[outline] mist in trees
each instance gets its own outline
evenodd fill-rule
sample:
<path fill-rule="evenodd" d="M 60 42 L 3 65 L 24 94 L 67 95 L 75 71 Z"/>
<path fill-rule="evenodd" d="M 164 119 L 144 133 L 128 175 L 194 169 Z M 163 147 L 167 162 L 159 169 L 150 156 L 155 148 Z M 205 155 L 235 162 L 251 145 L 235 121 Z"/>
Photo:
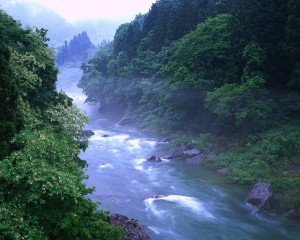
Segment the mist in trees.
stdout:
<path fill-rule="evenodd" d="M 66 40 L 63 46 L 62 46 L 58 49 L 56 61 L 58 65 L 61 65 L 69 63 L 83 63 L 87 61 L 89 56 L 93 53 L 92 52 L 95 48 L 94 44 L 93 44 L 85 31 L 73 37 L 73 39 L 68 43 Z M 102 41 L 101 45 L 105 45 L 107 41 Z"/>
<path fill-rule="evenodd" d="M 293 196 L 291 202 L 299 206 L 299 191 L 295 191 L 299 177 L 292 175 L 283 176 L 290 164 L 299 164 L 296 154 L 299 144 L 295 136 L 299 136 L 299 112 L 300 108 L 299 77 L 299 18 L 299 2 L 292 0 L 288 1 L 208 0 L 179 1 L 160 0 L 153 4 L 149 12 L 144 15 L 138 15 L 132 22 L 121 25 L 116 32 L 113 43 L 101 49 L 89 63 L 83 65 L 84 74 L 79 85 L 88 96 L 88 102 L 98 102 L 112 109 L 116 106 L 122 106 L 131 115 L 138 119 L 142 127 L 157 134 L 168 135 L 172 134 L 196 139 L 203 148 L 207 145 L 214 146 L 212 150 L 222 153 L 222 149 L 230 149 L 230 154 L 211 164 L 215 167 L 227 167 L 231 169 L 232 177 L 242 182 L 252 183 L 258 179 L 273 182 L 278 191 L 286 191 Z M 291 144 L 289 157 L 280 160 L 281 152 L 285 151 L 287 141 Z M 267 155 L 285 163 L 278 165 L 265 161 Z M 262 155 L 256 159 L 252 169 L 248 168 L 249 162 L 258 151 Z M 257 166 L 263 166 L 264 171 L 259 172 Z M 274 136 L 274 142 L 269 141 L 270 136 Z"/>
<path fill-rule="evenodd" d="M 87 147 L 87 139 L 82 132 L 83 126 L 87 120 L 84 114 L 72 104 L 72 100 L 64 94 L 56 92 L 56 83 L 58 70 L 55 66 L 54 61 L 55 55 L 53 49 L 47 47 L 47 31 L 43 29 L 22 28 L 20 24 L 0 9 L 0 134 L 0 239 L 6 240 L 13 239 L 67 239 L 124 239 L 123 229 L 112 227 L 107 213 L 97 209 L 98 205 L 85 197 L 94 191 L 84 185 L 86 162 L 79 158 L 79 153 Z"/>

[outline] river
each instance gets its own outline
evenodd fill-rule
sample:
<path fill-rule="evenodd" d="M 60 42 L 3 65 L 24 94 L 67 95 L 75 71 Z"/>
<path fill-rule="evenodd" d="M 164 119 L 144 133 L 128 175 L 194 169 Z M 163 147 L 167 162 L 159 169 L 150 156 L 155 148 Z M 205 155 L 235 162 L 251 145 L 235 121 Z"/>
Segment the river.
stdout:
<path fill-rule="evenodd" d="M 226 181 L 223 177 L 204 169 L 200 166 L 190 165 L 177 161 L 164 161 L 160 163 L 150 163 L 145 160 L 152 155 L 163 155 L 168 150 L 169 146 L 145 135 L 142 131 L 132 127 L 126 127 L 116 124 L 122 116 L 117 114 L 108 116 L 101 114 L 97 105 L 84 104 L 86 97 L 77 86 L 82 73 L 79 68 L 61 68 L 57 88 L 65 92 L 74 99 L 74 103 L 86 113 L 89 119 L 86 129 L 92 129 L 96 134 L 91 137 L 88 149 L 80 157 L 88 162 L 86 173 L 89 177 L 86 181 L 87 185 L 95 188 L 95 192 L 90 196 L 93 200 L 101 202 L 101 208 L 107 210 L 134 218 L 149 229 L 149 234 L 152 240 L 205 240 L 209 239 L 248 240 L 258 239 L 265 240 L 300 239 L 300 231 L 297 226 L 271 213 L 259 214 L 252 211 L 245 201 L 247 190 L 242 186 Z M 152 198 L 157 194 L 162 194 L 168 196 L 161 199 Z M 104 133 L 110 137 L 103 137 Z"/>

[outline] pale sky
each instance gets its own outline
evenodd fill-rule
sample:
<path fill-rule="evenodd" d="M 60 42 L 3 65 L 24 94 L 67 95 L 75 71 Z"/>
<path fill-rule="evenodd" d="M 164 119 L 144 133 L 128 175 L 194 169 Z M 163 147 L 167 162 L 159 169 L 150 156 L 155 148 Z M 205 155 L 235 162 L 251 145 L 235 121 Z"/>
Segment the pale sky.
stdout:
<path fill-rule="evenodd" d="M 129 20 L 133 19 L 138 13 L 146 13 L 154 2 L 157 0 L 4 0 L 4 2 L 33 2 L 38 3 L 44 6 L 53 10 L 60 15 L 70 22 L 74 22 L 78 20 L 87 19 L 108 19 Z"/>

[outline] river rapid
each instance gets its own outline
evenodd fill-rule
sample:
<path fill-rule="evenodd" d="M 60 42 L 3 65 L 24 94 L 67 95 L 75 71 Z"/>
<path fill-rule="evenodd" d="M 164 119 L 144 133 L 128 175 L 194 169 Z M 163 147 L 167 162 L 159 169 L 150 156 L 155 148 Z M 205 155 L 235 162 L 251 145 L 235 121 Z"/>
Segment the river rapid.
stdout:
<path fill-rule="evenodd" d="M 86 97 L 77 86 L 83 72 L 78 68 L 66 68 L 60 68 L 59 80 L 56 88 L 63 91 L 73 99 L 75 104 L 87 114 L 89 121 L 85 128 L 95 131 L 95 135 L 91 137 L 88 149 L 81 153 L 81 158 L 87 161 L 88 165 L 86 173 L 89 177 L 86 181 L 87 185 L 95 188 L 95 192 L 90 196 L 93 200 L 101 202 L 101 208 L 107 210 L 134 218 L 149 229 L 149 235 L 152 240 L 205 240 L 209 239 L 248 240 L 265 240 L 300 239 L 300 228 L 290 222 L 270 213 L 260 214 L 253 212 L 245 201 L 247 190 L 243 187 L 225 180 L 222 176 L 213 173 L 200 166 L 186 164 L 179 161 L 169 161 L 165 160 L 161 163 L 150 163 L 145 160 L 152 155 L 162 155 L 167 152 L 170 146 L 146 135 L 136 128 L 120 126 L 116 123 L 123 117 L 119 114 L 105 115 L 99 111 L 99 106 L 84 103 Z M 159 199 L 152 198 L 157 194 L 162 194 L 167 196 Z M 106 134 L 110 137 L 102 137 Z"/>

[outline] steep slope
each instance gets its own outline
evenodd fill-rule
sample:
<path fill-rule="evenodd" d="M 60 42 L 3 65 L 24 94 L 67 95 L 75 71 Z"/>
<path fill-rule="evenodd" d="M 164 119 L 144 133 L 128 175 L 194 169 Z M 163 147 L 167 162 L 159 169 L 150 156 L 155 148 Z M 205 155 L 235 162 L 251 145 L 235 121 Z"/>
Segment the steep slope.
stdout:
<path fill-rule="evenodd" d="M 0 239 L 6 240 L 25 239 L 83 239 L 118 239 L 124 237 L 123 230 L 110 226 L 108 213 L 96 209 L 99 207 L 85 196 L 93 191 L 84 185 L 83 181 L 86 177 L 84 173 L 86 162 L 77 157 L 81 150 L 87 147 L 87 140 L 81 130 L 87 118 L 72 104 L 71 99 L 64 94 L 56 92 L 57 69 L 54 64 L 54 55 L 52 51 L 46 44 L 46 31 L 40 30 L 24 29 L 12 18 L 0 10 L 0 119 L 0 212 Z"/>
<path fill-rule="evenodd" d="M 113 39 L 116 30 L 120 23 L 119 21 L 101 20 L 83 20 L 78 22 L 72 23 L 67 22 L 66 20 L 51 10 L 46 8 L 39 4 L 35 3 L 25 3 L 9 1 L 0 1 L 0 7 L 13 17 L 21 22 L 23 26 L 32 26 L 40 28 L 44 28 L 48 30 L 48 38 L 50 38 L 50 45 L 55 47 L 59 47 L 63 44 L 65 40 L 70 41 L 73 37 L 75 35 L 84 31 L 91 37 L 91 41 L 95 44 L 99 44 L 103 39 Z"/>
<path fill-rule="evenodd" d="M 208 158 L 209 165 L 216 167 L 227 167 L 230 176 L 241 182 L 252 184 L 256 181 L 272 182 L 276 190 L 288 199 L 281 205 L 299 206 L 299 192 L 300 164 L 298 156 L 299 152 L 299 114 L 300 110 L 299 67 L 299 36 L 297 28 L 299 24 L 299 3 L 293 0 L 287 1 L 265 1 L 234 0 L 230 1 L 198 0 L 191 1 L 181 0 L 176 1 L 160 0 L 155 3 L 147 14 L 137 16 L 132 22 L 121 25 L 118 29 L 112 44 L 100 50 L 88 64 L 83 65 L 84 74 L 79 85 L 87 95 L 90 102 L 99 102 L 109 110 L 115 106 L 122 107 L 146 129 L 164 135 L 173 135 L 174 142 L 180 143 L 196 141 L 202 149 L 208 153 L 214 152 L 219 158 Z"/>

